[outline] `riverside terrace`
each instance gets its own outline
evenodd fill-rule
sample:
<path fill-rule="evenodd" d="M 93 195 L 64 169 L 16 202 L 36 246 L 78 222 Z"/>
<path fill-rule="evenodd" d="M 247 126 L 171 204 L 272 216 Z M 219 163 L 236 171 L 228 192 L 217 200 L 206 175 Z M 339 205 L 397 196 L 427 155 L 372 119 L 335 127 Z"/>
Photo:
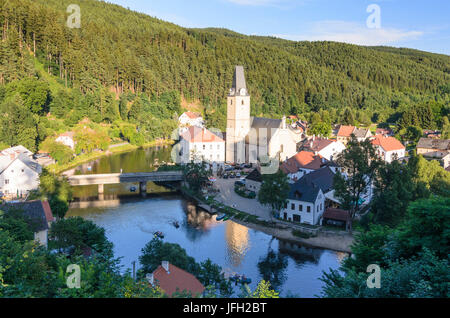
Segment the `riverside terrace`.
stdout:
<path fill-rule="evenodd" d="M 139 189 L 141 194 L 145 197 L 147 182 L 158 182 L 181 181 L 183 180 L 183 175 L 182 171 L 166 171 L 162 172 L 131 173 L 96 174 L 70 176 L 68 179 L 70 185 L 75 186 L 98 185 L 98 192 L 101 196 L 104 192 L 104 185 L 107 184 L 130 183 L 135 183 L 139 182 Z"/>

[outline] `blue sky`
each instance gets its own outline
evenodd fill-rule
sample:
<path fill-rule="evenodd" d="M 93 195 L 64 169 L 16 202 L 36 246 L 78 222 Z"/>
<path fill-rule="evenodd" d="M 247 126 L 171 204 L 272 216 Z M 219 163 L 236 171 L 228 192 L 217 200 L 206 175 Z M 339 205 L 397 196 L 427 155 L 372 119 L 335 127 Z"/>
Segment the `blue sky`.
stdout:
<path fill-rule="evenodd" d="M 385 45 L 411 48 L 450 55 L 450 0 L 444 0 L 291 0 L 107 0 L 120 5 L 186 27 L 222 27 L 241 33 L 251 35 L 270 35 L 292 40 L 327 40 L 351 43 L 362 45 Z M 368 6 L 374 4 L 378 5 L 380 12 L 379 28 L 368 28 L 367 20 L 375 11 L 367 12 Z"/>

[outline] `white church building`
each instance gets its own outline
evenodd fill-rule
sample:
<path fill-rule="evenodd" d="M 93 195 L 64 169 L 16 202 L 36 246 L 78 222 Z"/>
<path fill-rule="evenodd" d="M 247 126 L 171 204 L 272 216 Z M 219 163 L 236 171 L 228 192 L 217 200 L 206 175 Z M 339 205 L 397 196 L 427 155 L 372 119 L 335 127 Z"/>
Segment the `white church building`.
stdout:
<path fill-rule="evenodd" d="M 263 156 L 268 156 L 272 159 L 276 159 L 280 161 L 284 161 L 297 153 L 297 143 L 300 141 L 299 136 L 290 126 L 286 124 L 286 118 L 281 119 L 259 118 L 250 116 L 250 95 L 247 89 L 243 66 L 236 66 L 232 87 L 227 98 L 227 119 L 226 142 L 226 162 L 241 163 L 245 162 L 256 163 Z"/>

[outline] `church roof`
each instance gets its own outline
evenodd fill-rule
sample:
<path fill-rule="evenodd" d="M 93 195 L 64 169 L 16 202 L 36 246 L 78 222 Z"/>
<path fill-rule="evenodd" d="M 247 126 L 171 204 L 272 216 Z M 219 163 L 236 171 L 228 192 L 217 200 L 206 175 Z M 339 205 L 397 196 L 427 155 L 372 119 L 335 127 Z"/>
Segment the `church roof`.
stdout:
<path fill-rule="evenodd" d="M 245 88 L 246 90 L 246 82 L 244 72 L 244 67 L 242 66 L 236 66 L 234 75 L 232 89 L 236 90 L 234 91 L 239 93 L 240 89 Z"/>
<path fill-rule="evenodd" d="M 267 143 L 270 143 L 270 141 L 277 129 L 280 129 L 282 125 L 282 120 L 278 119 L 265 118 L 259 117 L 251 117 L 250 129 L 251 128 L 252 130 L 252 128 L 256 130 L 256 136 L 258 139 L 258 143 L 259 141 L 259 134 L 264 132 L 259 129 L 266 129 Z M 249 143 L 249 135 L 247 135 L 246 139 L 246 143 Z"/>

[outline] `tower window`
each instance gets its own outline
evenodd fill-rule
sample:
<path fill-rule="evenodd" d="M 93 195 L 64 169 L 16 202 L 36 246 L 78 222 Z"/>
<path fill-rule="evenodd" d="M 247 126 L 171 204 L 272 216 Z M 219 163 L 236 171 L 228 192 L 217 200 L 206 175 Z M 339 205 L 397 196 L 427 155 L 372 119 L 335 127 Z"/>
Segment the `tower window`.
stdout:
<path fill-rule="evenodd" d="M 244 100 L 242 100 L 242 105 L 244 105 Z"/>

